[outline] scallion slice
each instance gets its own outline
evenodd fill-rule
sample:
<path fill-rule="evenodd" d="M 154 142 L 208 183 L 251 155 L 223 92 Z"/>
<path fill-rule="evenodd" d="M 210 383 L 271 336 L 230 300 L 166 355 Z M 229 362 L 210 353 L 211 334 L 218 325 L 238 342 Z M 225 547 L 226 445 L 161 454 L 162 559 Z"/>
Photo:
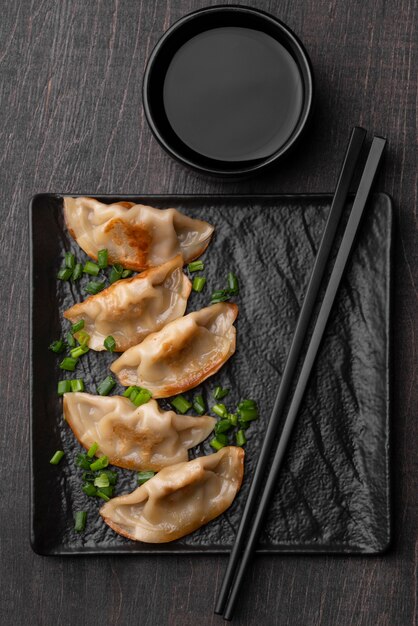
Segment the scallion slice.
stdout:
<path fill-rule="evenodd" d="M 57 392 L 59 396 L 61 396 L 65 393 L 67 393 L 71 391 L 71 381 L 69 380 L 62 380 L 58 382 Z"/>
<path fill-rule="evenodd" d="M 101 490 L 97 490 L 96 495 L 97 496 L 101 498 L 106 502 L 107 502 L 111 499 L 110 498 L 104 491 L 100 489 Z"/>
<path fill-rule="evenodd" d="M 133 273 L 133 271 L 128 269 L 124 269 L 126 270 L 123 270 L 121 277 L 123 279 L 131 277 Z"/>
<path fill-rule="evenodd" d="M 102 282 L 90 281 L 84 288 L 86 292 L 92 295 L 95 295 L 100 292 L 104 289 L 106 285 L 105 282 Z"/>
<path fill-rule="evenodd" d="M 60 340 L 56 340 L 49 345 L 49 350 L 57 354 L 61 353 L 65 348 L 65 344 L 64 341 Z"/>
<path fill-rule="evenodd" d="M 76 465 L 82 469 L 89 471 L 90 471 L 91 468 L 90 468 L 92 461 L 87 455 L 86 453 L 79 453 L 81 454 L 77 454 L 76 461 Z"/>
<path fill-rule="evenodd" d="M 171 402 L 170 403 L 179 413 L 184 414 L 192 407 L 192 405 L 183 395 L 179 395 L 169 401 Z"/>
<path fill-rule="evenodd" d="M 106 470 L 102 473 L 104 474 L 108 477 L 110 485 L 115 485 L 117 481 L 118 477 L 118 475 L 116 471 L 108 470 Z"/>
<path fill-rule="evenodd" d="M 98 265 L 100 269 L 104 269 L 107 268 L 108 264 L 108 250 L 106 249 L 102 249 L 98 251 Z"/>
<path fill-rule="evenodd" d="M 233 426 L 229 419 L 222 419 L 216 424 L 215 429 L 216 436 L 220 433 L 228 432 Z"/>
<path fill-rule="evenodd" d="M 110 335 L 106 337 L 103 344 L 106 350 L 113 353 L 116 347 L 116 342 L 113 336 Z"/>
<path fill-rule="evenodd" d="M 219 303 L 220 302 L 224 302 L 230 299 L 230 294 L 225 290 L 218 290 L 214 292 L 213 291 L 211 298 L 211 304 Z"/>
<path fill-rule="evenodd" d="M 97 276 L 99 274 L 100 268 L 97 264 L 91 261 L 87 261 L 84 266 L 83 271 L 85 273 L 93 276 Z"/>
<path fill-rule="evenodd" d="M 209 443 L 211 447 L 217 451 L 218 451 L 224 447 L 225 447 L 226 444 L 219 440 L 218 436 L 214 438 L 209 442 Z"/>
<path fill-rule="evenodd" d="M 236 434 L 236 445 L 242 447 L 247 441 L 244 431 L 241 428 Z"/>
<path fill-rule="evenodd" d="M 110 376 L 108 376 L 98 385 L 97 390 L 98 394 L 102 396 L 107 396 L 112 390 L 116 384 L 116 381 Z"/>
<path fill-rule="evenodd" d="M 85 529 L 87 517 L 87 512 L 85 511 L 77 511 L 75 515 L 74 522 L 75 520 L 74 529 L 77 532 L 81 532 Z"/>
<path fill-rule="evenodd" d="M 76 342 L 72 334 L 71 333 L 67 333 L 66 338 L 66 342 L 68 346 L 68 347 L 73 348 L 76 346 Z"/>
<path fill-rule="evenodd" d="M 63 360 L 59 365 L 60 368 L 67 371 L 74 371 L 77 364 L 77 358 L 67 357 L 63 359 Z"/>
<path fill-rule="evenodd" d="M 200 293 L 203 289 L 205 285 L 206 281 L 206 278 L 202 276 L 197 276 L 193 278 L 192 287 L 193 291 Z"/>
<path fill-rule="evenodd" d="M 155 476 L 156 472 L 152 471 L 141 471 L 137 473 L 137 479 L 138 485 L 142 485 L 154 476 Z"/>
<path fill-rule="evenodd" d="M 98 477 L 95 478 L 94 482 L 94 486 L 101 488 L 108 487 L 110 483 L 108 477 L 105 473 L 101 473 Z"/>
<path fill-rule="evenodd" d="M 71 331 L 73 335 L 84 328 L 85 323 L 83 319 L 81 319 L 71 326 Z"/>
<path fill-rule="evenodd" d="M 88 352 L 89 351 L 89 347 L 84 345 L 84 346 L 81 345 L 71 349 L 70 354 L 73 359 L 77 359 Z"/>
<path fill-rule="evenodd" d="M 129 398 L 131 394 L 137 388 L 134 386 L 129 386 L 123 393 L 122 395 Z"/>
<path fill-rule="evenodd" d="M 199 260 L 198 260 L 190 263 L 189 263 L 187 267 L 189 272 L 194 273 L 192 272 L 200 271 L 204 270 L 204 265 L 203 261 Z"/>
<path fill-rule="evenodd" d="M 65 264 L 66 268 L 73 270 L 74 270 L 75 266 L 75 255 L 70 252 L 66 252 L 65 255 Z"/>
<path fill-rule="evenodd" d="M 131 396 L 131 400 L 135 406 L 139 407 L 140 406 L 147 403 L 152 397 L 152 393 L 148 390 L 144 388 L 140 388 L 138 392 L 135 395 L 133 400 Z"/>
<path fill-rule="evenodd" d="M 66 281 L 70 278 L 73 272 L 73 270 L 69 268 L 65 267 L 60 269 L 57 275 L 57 277 L 59 280 Z"/>
<path fill-rule="evenodd" d="M 103 469 L 107 467 L 109 463 L 109 460 L 107 456 L 102 456 L 96 460 L 91 463 L 89 469 L 92 471 L 97 471 Z"/>
<path fill-rule="evenodd" d="M 74 392 L 83 392 L 85 388 L 84 383 L 85 382 L 81 379 L 74 379 L 70 381 L 71 385 L 71 391 Z"/>
<path fill-rule="evenodd" d="M 97 495 L 97 491 L 96 487 L 92 484 L 88 482 L 87 482 L 83 485 L 82 490 L 87 496 L 92 497 L 96 496 Z"/>
<path fill-rule="evenodd" d="M 58 465 L 64 456 L 64 452 L 61 450 L 59 450 L 55 452 L 53 456 L 50 460 L 50 464 L 54 465 Z"/>
<path fill-rule="evenodd" d="M 77 263 L 74 268 L 72 276 L 72 280 L 75 281 L 79 280 L 81 277 L 83 273 L 83 266 L 81 263 Z"/>
<path fill-rule="evenodd" d="M 214 391 L 213 396 L 216 400 L 219 400 L 225 397 L 229 394 L 229 389 L 224 389 L 220 386 L 217 386 Z"/>
<path fill-rule="evenodd" d="M 121 279 L 124 269 L 121 264 L 116 264 L 112 266 L 111 271 L 109 277 L 109 282 L 112 284 L 118 280 Z"/>
<path fill-rule="evenodd" d="M 236 414 L 232 414 L 228 413 L 227 418 L 231 423 L 233 426 L 237 426 L 238 422 L 238 417 Z"/>
<path fill-rule="evenodd" d="M 225 405 L 221 403 L 217 403 L 212 407 L 212 411 L 217 415 L 222 418 L 226 418 L 228 414 L 228 413 L 227 409 Z"/>
<path fill-rule="evenodd" d="M 96 442 L 94 442 L 89 448 L 87 452 L 87 456 L 92 459 L 95 455 L 99 447 L 98 443 Z"/>
<path fill-rule="evenodd" d="M 193 402 L 193 407 L 196 412 L 200 415 L 204 415 L 206 411 L 206 408 L 204 400 L 202 395 L 200 394 L 199 394 L 194 397 Z"/>
<path fill-rule="evenodd" d="M 229 272 L 227 276 L 227 278 L 228 290 L 231 295 L 238 295 L 239 291 L 239 287 L 238 280 L 237 276 L 233 273 Z"/>
<path fill-rule="evenodd" d="M 103 497 L 103 495 L 107 496 L 107 498 L 111 498 L 113 495 L 114 487 L 110 485 L 109 486 L 100 488 L 99 490 L 101 495 L 99 496 L 102 497 Z M 99 493 L 96 494 L 99 495 Z"/>
<path fill-rule="evenodd" d="M 86 332 L 83 330 L 77 333 L 77 339 L 80 345 L 84 347 L 87 347 L 90 340 L 90 335 Z"/>

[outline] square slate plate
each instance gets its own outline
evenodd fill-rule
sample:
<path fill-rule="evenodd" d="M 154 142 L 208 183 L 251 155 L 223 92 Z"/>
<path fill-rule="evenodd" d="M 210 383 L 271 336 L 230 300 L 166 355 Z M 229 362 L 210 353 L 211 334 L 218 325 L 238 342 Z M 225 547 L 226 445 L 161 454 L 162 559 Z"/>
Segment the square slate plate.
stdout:
<path fill-rule="evenodd" d="M 141 196 L 98 197 L 101 201 L 131 200 L 162 208 L 173 206 L 191 216 L 205 219 L 216 225 L 216 235 L 204 256 L 207 285 L 202 294 L 191 293 L 188 312 L 209 304 L 211 291 L 224 287 L 227 270 L 236 271 L 240 281 L 237 351 L 220 372 L 201 387 L 207 401 L 217 383 L 232 390 L 226 400 L 231 409 L 242 397 L 251 397 L 259 402 L 261 417 L 247 432 L 245 476 L 241 491 L 227 512 L 199 530 L 171 544 L 152 545 L 132 542 L 112 532 L 97 513 L 101 503 L 81 493 L 81 472 L 73 463 L 80 447 L 62 417 L 61 399 L 56 396 L 57 380 L 73 377 L 57 368 L 61 359 L 46 349 L 50 343 L 70 329 L 62 316 L 64 310 L 87 295 L 83 291 L 87 276 L 75 284 L 57 281 L 56 274 L 68 249 L 84 262 L 86 256 L 68 234 L 63 222 L 61 195 L 45 194 L 35 196 L 31 205 L 32 251 L 32 321 L 31 334 L 32 364 L 31 441 L 32 445 L 31 542 L 34 551 L 45 555 L 117 553 L 218 553 L 230 550 L 262 441 L 317 248 L 330 205 L 329 195 L 281 196 Z M 390 271 L 392 228 L 392 210 L 389 196 L 377 193 L 369 203 L 353 257 L 343 280 L 308 388 L 259 548 L 261 552 L 347 553 L 380 553 L 388 546 L 390 535 L 389 491 Z M 76 374 L 85 380 L 86 390 L 95 393 L 97 384 L 106 376 L 114 355 L 91 352 L 81 359 Z M 135 472 L 119 470 L 118 494 L 135 488 Z M 79 534 L 73 531 L 73 512 L 81 509 L 89 511 L 86 532 Z M 56 449 L 63 449 L 66 456 L 58 467 L 48 463 Z M 192 456 L 212 453 L 207 441 L 192 452 Z"/>

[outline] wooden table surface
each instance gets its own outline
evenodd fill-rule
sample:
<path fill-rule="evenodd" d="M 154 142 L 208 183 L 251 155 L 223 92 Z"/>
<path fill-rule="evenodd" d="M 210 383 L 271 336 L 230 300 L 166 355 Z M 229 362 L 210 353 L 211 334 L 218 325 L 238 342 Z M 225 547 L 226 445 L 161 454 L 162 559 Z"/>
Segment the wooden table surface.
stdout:
<path fill-rule="evenodd" d="M 351 126 L 358 124 L 387 137 L 390 145 L 377 187 L 392 195 L 395 205 L 396 231 L 393 342 L 393 548 L 385 555 L 377 558 L 353 557 L 261 556 L 255 560 L 234 623 L 245 625 L 406 626 L 417 623 L 417 361 L 417 248 L 415 120 L 417 87 L 416 16 L 413 0 L 350 0 L 251 1 L 285 21 L 303 40 L 311 56 L 316 75 L 317 105 L 312 127 L 302 148 L 286 163 L 257 179 L 232 183 L 204 179 L 179 166 L 161 151 L 147 127 L 141 104 L 141 83 L 146 59 L 163 31 L 180 16 L 206 4 L 201 0 L 16 0 L 2 3 L 0 30 L 1 158 L 1 265 L 0 440 L 0 624 L 76 625 L 80 624 L 162 626 L 210 625 L 223 623 L 212 611 L 226 562 L 224 557 L 107 557 L 47 558 L 34 555 L 29 544 L 29 393 L 28 386 L 29 256 L 28 201 L 36 192 L 176 193 L 332 192 Z"/>

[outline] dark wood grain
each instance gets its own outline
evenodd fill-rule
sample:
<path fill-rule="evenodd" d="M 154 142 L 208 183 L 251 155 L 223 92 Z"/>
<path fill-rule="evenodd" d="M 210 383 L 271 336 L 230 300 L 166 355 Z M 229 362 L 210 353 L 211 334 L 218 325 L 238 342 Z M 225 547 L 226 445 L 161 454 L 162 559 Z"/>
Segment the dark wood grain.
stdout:
<path fill-rule="evenodd" d="M 393 463 L 394 541 L 390 553 L 380 558 L 282 557 L 258 557 L 247 582 L 252 593 L 244 594 L 235 623 L 298 626 L 408 626 L 417 622 L 417 515 L 418 501 L 416 452 L 417 432 L 417 247 L 415 122 L 417 85 L 416 11 L 412 0 L 347 2 L 308 0 L 301 2 L 252 0 L 254 5 L 270 11 L 288 23 L 304 41 L 312 58 L 317 82 L 317 109 L 304 146 L 285 164 L 259 178 L 240 183 L 224 183 L 202 179 L 168 159 L 152 138 L 141 109 L 141 81 L 147 56 L 162 32 L 179 16 L 206 4 L 200 0 L 151 1 L 16 0 L 2 3 L 0 28 L 1 160 L 1 265 L 0 444 L 0 623 L 5 624 L 84 624 L 160 626 L 222 623 L 212 612 L 226 560 L 220 557 L 161 558 L 40 558 L 30 551 L 28 536 L 29 522 L 28 499 L 29 470 L 28 377 L 28 199 L 39 191 L 123 193 L 300 192 L 329 191 L 333 186 L 350 127 L 357 123 L 388 137 L 389 149 L 378 187 L 394 196 L 396 211 L 393 414 Z"/>

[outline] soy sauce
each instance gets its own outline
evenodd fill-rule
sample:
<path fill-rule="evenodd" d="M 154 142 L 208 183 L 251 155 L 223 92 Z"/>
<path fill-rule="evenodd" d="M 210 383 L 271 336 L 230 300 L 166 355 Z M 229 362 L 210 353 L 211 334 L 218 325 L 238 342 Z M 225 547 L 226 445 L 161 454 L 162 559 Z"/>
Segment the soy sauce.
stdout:
<path fill-rule="evenodd" d="M 303 91 L 302 79 L 296 61 L 280 42 L 263 32 L 247 28 L 233 27 L 222 27 L 203 32 L 189 40 L 177 51 L 168 67 L 164 83 L 164 105 L 167 117 L 174 131 L 185 144 L 203 156 L 222 161 L 248 161 L 267 157 L 277 151 L 290 137 L 298 121 L 302 109 Z"/>

